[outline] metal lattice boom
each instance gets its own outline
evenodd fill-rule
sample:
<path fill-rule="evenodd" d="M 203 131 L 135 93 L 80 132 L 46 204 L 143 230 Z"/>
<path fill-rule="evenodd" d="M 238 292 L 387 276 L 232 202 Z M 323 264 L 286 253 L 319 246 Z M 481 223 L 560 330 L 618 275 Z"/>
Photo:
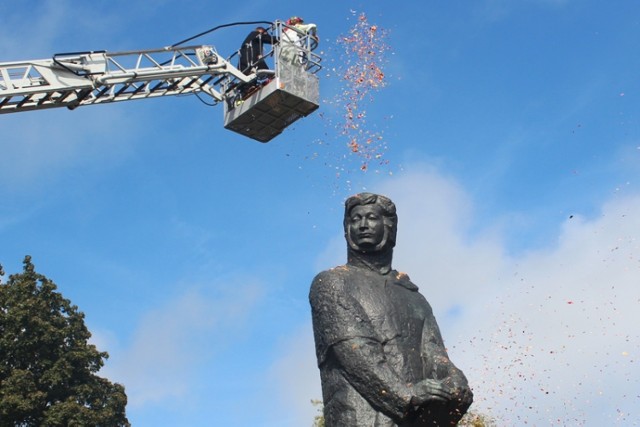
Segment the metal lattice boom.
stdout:
<path fill-rule="evenodd" d="M 224 105 L 224 127 L 260 142 L 268 142 L 297 120 L 310 114 L 319 107 L 319 80 L 317 74 L 321 67 L 321 58 L 313 52 L 318 45 L 314 23 L 303 29 L 277 21 L 268 29 L 272 36 L 269 50 L 262 46 L 258 55 L 253 55 L 245 74 L 229 63 L 241 50 L 224 60 L 211 46 L 170 47 L 158 49 L 111 53 L 104 51 L 76 52 L 55 55 L 50 59 L 0 63 L 0 114 L 63 107 L 73 109 L 80 106 L 177 95 L 202 94 Z"/>
<path fill-rule="evenodd" d="M 182 94 L 203 93 L 220 102 L 224 98 L 211 82 L 218 75 L 228 75 L 247 83 L 253 76 L 246 76 L 221 57 L 209 45 L 178 48 L 170 48 L 113 53 L 103 52 L 85 52 L 56 55 L 51 59 L 18 62 L 0 63 L 0 114 L 65 106 L 72 109 L 78 106 Z"/>

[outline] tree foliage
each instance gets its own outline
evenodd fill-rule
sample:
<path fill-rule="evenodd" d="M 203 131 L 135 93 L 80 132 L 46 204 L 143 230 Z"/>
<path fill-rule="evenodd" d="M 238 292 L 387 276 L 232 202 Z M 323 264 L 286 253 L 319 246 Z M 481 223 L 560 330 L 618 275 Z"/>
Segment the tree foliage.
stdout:
<path fill-rule="evenodd" d="M 496 427 L 497 424 L 494 418 L 487 414 L 480 413 L 475 411 L 469 411 L 463 417 L 458 424 L 459 427 Z"/>
<path fill-rule="evenodd" d="M 111 382 L 96 375 L 108 356 L 107 352 L 100 352 L 87 341 L 91 335 L 84 323 L 84 314 L 59 293 L 55 284 L 44 276 L 35 272 L 31 259 L 28 255 L 24 261 L 23 273 L 11 275 L 6 284 L 0 283 L 0 427 L 33 426 L 130 426 L 125 414 L 127 398 L 123 386 Z"/>
<path fill-rule="evenodd" d="M 325 422 L 323 414 L 322 415 L 323 409 L 323 401 L 321 400 L 316 400 L 312 399 L 311 401 L 312 405 L 316 407 L 318 411 L 318 413 L 314 418 L 313 426 L 311 427 L 325 427 Z"/>

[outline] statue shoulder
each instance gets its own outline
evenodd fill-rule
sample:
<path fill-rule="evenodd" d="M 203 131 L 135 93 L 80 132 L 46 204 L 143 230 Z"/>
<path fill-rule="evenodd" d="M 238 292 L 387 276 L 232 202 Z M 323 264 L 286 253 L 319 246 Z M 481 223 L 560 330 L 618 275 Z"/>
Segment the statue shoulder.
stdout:
<path fill-rule="evenodd" d="M 338 266 L 321 272 L 317 274 L 313 280 L 312 284 L 312 288 L 317 287 L 334 286 L 343 284 L 348 273 L 348 268 L 345 266 Z"/>
<path fill-rule="evenodd" d="M 346 279 L 348 272 L 347 266 L 340 266 L 318 273 L 313 280 L 310 291 L 310 298 L 314 300 L 314 296 L 331 294 L 337 296 L 343 293 L 345 289 Z"/>
<path fill-rule="evenodd" d="M 413 283 L 407 274 L 402 272 L 398 272 L 397 270 L 392 270 L 390 273 L 395 280 L 395 283 L 409 290 L 417 292 L 419 289 L 417 285 Z"/>

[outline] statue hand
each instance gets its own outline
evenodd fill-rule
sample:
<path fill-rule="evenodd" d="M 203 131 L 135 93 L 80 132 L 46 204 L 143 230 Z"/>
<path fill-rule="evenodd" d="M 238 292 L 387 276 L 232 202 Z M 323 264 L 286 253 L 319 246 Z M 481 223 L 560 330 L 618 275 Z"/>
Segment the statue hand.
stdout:
<path fill-rule="evenodd" d="M 473 394 L 470 388 L 466 386 L 458 387 L 454 390 L 453 397 L 457 400 L 464 405 L 470 405 L 473 400 Z"/>
<path fill-rule="evenodd" d="M 439 402 L 446 403 L 453 399 L 454 395 L 450 387 L 441 381 L 430 379 L 424 379 L 413 386 L 414 394 L 411 403 L 415 406 L 421 406 L 429 402 Z"/>

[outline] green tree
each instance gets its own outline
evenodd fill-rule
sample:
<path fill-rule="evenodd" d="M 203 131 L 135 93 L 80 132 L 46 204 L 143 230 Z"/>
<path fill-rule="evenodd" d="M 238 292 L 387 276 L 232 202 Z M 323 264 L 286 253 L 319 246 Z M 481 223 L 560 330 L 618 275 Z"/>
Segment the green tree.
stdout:
<path fill-rule="evenodd" d="M 111 382 L 96 375 L 108 356 L 107 352 L 99 352 L 94 345 L 87 343 L 91 335 L 84 323 L 84 314 L 59 293 L 55 284 L 44 276 L 35 272 L 30 256 L 25 256 L 23 273 L 11 275 L 5 285 L 0 282 L 0 427 L 61 426 L 130 426 L 125 414 L 127 398 L 123 386 Z"/>
<path fill-rule="evenodd" d="M 318 413 L 314 418 L 314 422 L 312 427 L 325 427 L 325 423 L 323 413 L 322 415 L 323 407 L 323 401 L 321 400 L 315 400 L 311 400 L 312 405 L 316 407 L 318 411 Z"/>
<path fill-rule="evenodd" d="M 463 417 L 458 424 L 459 427 L 496 427 L 497 424 L 495 419 L 489 415 L 473 411 L 468 411 Z"/>

